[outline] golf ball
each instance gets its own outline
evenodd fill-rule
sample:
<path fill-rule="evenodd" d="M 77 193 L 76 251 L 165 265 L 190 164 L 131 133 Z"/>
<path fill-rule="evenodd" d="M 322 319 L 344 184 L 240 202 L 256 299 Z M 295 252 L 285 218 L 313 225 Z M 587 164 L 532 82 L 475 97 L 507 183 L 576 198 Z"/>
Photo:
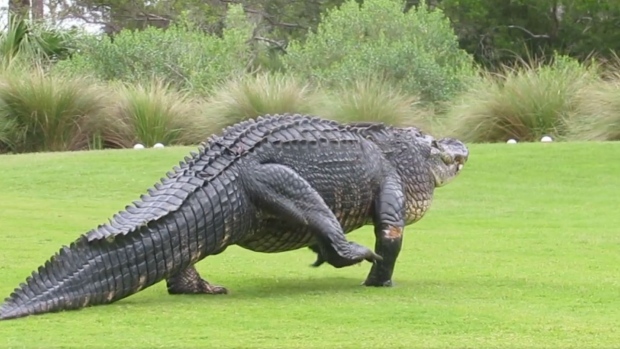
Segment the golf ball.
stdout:
<path fill-rule="evenodd" d="M 545 136 L 541 138 L 541 142 L 552 142 L 552 138 L 549 136 Z"/>
<path fill-rule="evenodd" d="M 154 144 L 153 148 L 164 148 L 164 145 L 161 143 L 158 143 Z"/>
<path fill-rule="evenodd" d="M 139 144 L 134 145 L 134 149 L 144 149 L 144 145 L 137 143 Z"/>

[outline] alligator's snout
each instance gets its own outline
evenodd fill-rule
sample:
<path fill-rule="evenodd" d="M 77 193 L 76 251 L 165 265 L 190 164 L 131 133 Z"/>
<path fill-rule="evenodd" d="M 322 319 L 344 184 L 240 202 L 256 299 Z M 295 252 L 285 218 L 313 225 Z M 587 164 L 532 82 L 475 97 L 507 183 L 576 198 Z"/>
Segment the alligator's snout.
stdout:
<path fill-rule="evenodd" d="M 465 144 L 458 139 L 450 138 L 443 138 L 432 142 L 431 143 L 432 149 L 431 153 L 435 160 L 431 160 L 431 170 L 435 179 L 436 186 L 439 187 L 443 186 L 452 181 L 462 170 L 469 157 L 469 151 Z"/>
<path fill-rule="evenodd" d="M 443 138 L 437 141 L 440 146 L 441 151 L 447 155 L 453 162 L 457 164 L 458 170 L 460 171 L 468 160 L 469 156 L 469 151 L 466 145 L 461 141 L 457 139 L 451 138 Z"/>
<path fill-rule="evenodd" d="M 465 155 L 458 154 L 454 156 L 454 161 L 457 165 L 457 173 L 459 173 L 463 168 L 468 159 L 468 155 L 469 154 Z"/>

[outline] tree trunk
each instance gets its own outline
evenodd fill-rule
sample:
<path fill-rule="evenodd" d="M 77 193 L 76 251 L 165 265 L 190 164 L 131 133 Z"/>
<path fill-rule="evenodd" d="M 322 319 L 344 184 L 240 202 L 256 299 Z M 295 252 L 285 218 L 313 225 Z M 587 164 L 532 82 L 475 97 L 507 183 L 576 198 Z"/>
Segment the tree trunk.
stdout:
<path fill-rule="evenodd" d="M 32 17 L 34 21 L 38 21 L 43 20 L 44 16 L 44 0 L 32 0 Z"/>

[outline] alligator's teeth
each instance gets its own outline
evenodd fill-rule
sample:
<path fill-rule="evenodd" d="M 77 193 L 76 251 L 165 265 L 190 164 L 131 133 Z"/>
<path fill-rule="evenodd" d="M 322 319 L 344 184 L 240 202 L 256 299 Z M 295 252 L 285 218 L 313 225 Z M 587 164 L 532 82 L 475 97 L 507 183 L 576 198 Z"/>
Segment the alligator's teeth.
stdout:
<path fill-rule="evenodd" d="M 461 171 L 463 167 L 463 164 L 458 164 L 457 169 L 459 170 L 457 171 Z"/>

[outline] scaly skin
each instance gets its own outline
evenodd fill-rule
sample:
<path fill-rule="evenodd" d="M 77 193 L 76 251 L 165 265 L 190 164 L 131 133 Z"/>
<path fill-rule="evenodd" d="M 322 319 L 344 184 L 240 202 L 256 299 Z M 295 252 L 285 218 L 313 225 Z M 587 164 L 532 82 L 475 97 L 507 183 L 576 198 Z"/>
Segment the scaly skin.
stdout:
<path fill-rule="evenodd" d="M 246 121 L 225 129 L 222 135 L 210 138 L 198 154 L 193 154 L 138 201 L 112 217 L 109 223 L 101 225 L 82 236 L 68 247 L 64 247 L 15 290 L 0 308 L 0 320 L 110 303 L 122 299 L 166 279 L 169 294 L 225 294 L 227 290 L 203 280 L 193 265 L 208 256 L 221 253 L 231 244 L 259 252 L 282 252 L 309 246 L 318 252 L 318 264 L 325 262 L 339 269 L 366 260 L 374 263 L 365 285 L 389 285 L 395 262 L 401 247 L 404 226 L 420 219 L 429 206 L 434 188 L 443 184 L 457 175 L 468 156 L 467 148 L 457 140 L 446 139 L 437 141 L 413 128 L 396 128 L 370 124 L 341 125 L 334 122 L 302 115 L 282 115 Z M 368 223 L 374 224 L 377 241 L 374 251 L 345 239 L 345 234 Z"/>

